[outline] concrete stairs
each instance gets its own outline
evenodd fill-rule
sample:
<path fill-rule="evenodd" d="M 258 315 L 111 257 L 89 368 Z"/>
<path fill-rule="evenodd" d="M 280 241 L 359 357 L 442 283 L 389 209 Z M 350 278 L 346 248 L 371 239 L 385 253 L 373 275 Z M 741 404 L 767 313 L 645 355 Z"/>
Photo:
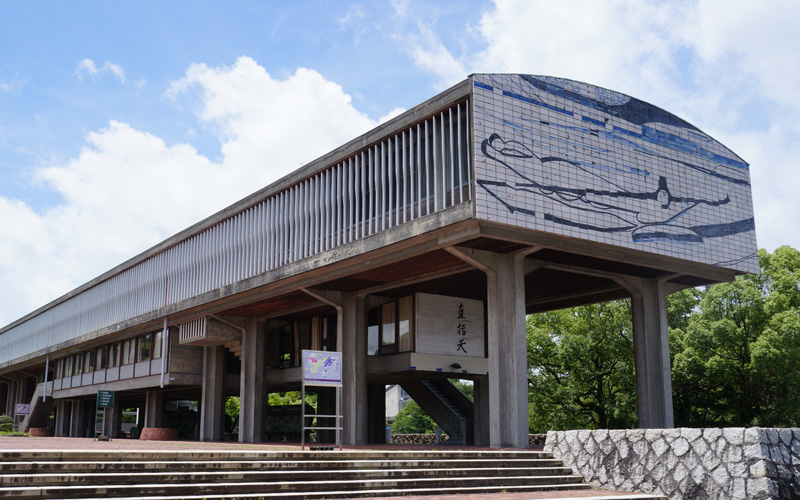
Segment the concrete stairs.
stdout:
<path fill-rule="evenodd" d="M 52 382 L 49 381 L 46 388 L 45 383 L 39 383 L 36 388 L 30 402 L 30 413 L 20 422 L 20 429 L 26 431 L 31 427 L 46 427 L 48 421 L 54 405 L 55 401 L 52 397 L 44 398 L 45 390 L 52 390 Z"/>
<path fill-rule="evenodd" d="M 240 340 L 233 340 L 222 345 L 227 348 L 240 360 L 241 360 L 243 348 Z"/>
<path fill-rule="evenodd" d="M 429 380 L 401 381 L 401 386 L 409 395 L 450 437 L 446 443 L 453 445 L 473 444 L 474 430 L 474 407 L 472 402 L 454 385 L 448 379 L 433 379 Z"/>
<path fill-rule="evenodd" d="M 192 498 L 357 498 L 377 496 L 520 492 L 589 489 L 582 479 L 548 453 L 528 451 L 331 451 L 285 452 L 249 451 L 182 451 L 174 452 L 130 451 L 0 451 L 0 498 L 44 498 L 48 499 L 111 498 L 187 499 Z M 653 495 L 638 498 L 658 498 Z"/>

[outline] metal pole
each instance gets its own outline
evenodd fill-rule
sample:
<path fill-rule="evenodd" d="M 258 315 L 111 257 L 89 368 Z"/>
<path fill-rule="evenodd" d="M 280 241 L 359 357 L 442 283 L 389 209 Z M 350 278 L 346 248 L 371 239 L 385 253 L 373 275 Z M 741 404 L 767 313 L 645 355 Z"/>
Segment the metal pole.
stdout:
<path fill-rule="evenodd" d="M 301 450 L 304 451 L 305 447 L 305 382 L 301 380 Z"/>
<path fill-rule="evenodd" d="M 45 402 L 47 397 L 47 384 L 48 380 L 49 364 L 49 353 L 46 358 L 46 365 L 44 377 L 44 392 L 43 396 L 42 401 Z"/>

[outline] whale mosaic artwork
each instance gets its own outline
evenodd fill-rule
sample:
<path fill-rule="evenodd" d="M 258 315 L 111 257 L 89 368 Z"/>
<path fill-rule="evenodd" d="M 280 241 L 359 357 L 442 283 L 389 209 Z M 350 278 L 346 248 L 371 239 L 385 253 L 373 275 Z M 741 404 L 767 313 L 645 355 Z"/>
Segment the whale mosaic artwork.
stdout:
<path fill-rule="evenodd" d="M 725 267 L 744 272 L 758 272 L 757 250 L 748 164 L 721 144 L 682 119 L 648 103 L 609 90 L 574 81 L 529 75 L 474 75 L 474 90 L 477 217 L 489 220 Z"/>

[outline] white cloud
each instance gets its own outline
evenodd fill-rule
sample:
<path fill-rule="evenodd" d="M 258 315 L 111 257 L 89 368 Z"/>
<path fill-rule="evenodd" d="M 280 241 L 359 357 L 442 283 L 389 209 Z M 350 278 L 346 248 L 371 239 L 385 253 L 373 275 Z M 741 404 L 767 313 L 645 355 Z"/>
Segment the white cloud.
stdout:
<path fill-rule="evenodd" d="M 26 80 L 16 76 L 8 81 L 4 81 L 0 80 L 0 92 L 13 93 L 19 92 L 22 88 L 26 81 Z"/>
<path fill-rule="evenodd" d="M 167 95 L 182 103 L 196 97 L 197 116 L 202 126 L 212 127 L 221 141 L 221 157 L 209 160 L 187 144 L 168 145 L 161 138 L 114 120 L 104 129 L 90 132 L 79 155 L 67 162 L 38 169 L 35 177 L 63 198 L 62 203 L 41 213 L 18 201 L 0 197 L 0 220 L 4 220 L 0 251 L 0 282 L 19 284 L 0 289 L 0 325 L 4 325 L 116 265 L 139 252 L 275 180 L 379 124 L 355 109 L 341 87 L 309 69 L 301 69 L 284 79 L 275 79 L 251 58 L 242 57 L 229 67 L 211 67 L 201 64 L 191 65 L 183 78 L 172 83 Z M 91 75 L 93 65 L 87 61 L 84 71 Z"/>
<path fill-rule="evenodd" d="M 82 81 L 84 73 L 92 77 L 96 77 L 107 73 L 111 73 L 119 79 L 121 83 L 125 84 L 126 78 L 124 69 L 119 65 L 107 61 L 106 60 L 102 66 L 98 67 L 93 60 L 87 58 L 80 62 L 76 70 L 79 81 Z"/>
<path fill-rule="evenodd" d="M 417 18 L 420 27 L 397 40 L 417 66 L 426 70 L 442 84 L 459 80 L 471 72 L 504 72 L 542 74 L 583 81 L 620 91 L 656 104 L 683 117 L 730 147 L 751 164 L 757 228 L 759 244 L 771 250 L 784 243 L 800 248 L 800 230 L 785 227 L 786 215 L 800 213 L 800 199 L 791 191 L 800 182 L 794 162 L 800 152 L 800 130 L 795 121 L 800 108 L 800 60 L 795 53 L 800 44 L 800 31 L 794 26 L 800 15 L 800 3 L 793 0 L 762 2 L 715 0 L 652 2 L 573 0 L 562 2 L 519 0 L 495 0 L 472 31 L 484 41 L 483 50 L 455 58 L 424 17 Z M 399 22 L 407 23 L 413 11 L 406 0 L 392 2 Z"/>
<path fill-rule="evenodd" d="M 167 95 L 176 99 L 190 93 L 199 98 L 198 117 L 205 124 L 212 127 L 220 140 L 225 163 L 239 176 L 254 179 L 261 185 L 268 183 L 325 153 L 375 126 L 376 122 L 354 108 L 349 95 L 345 94 L 340 86 L 324 79 L 317 71 L 301 68 L 284 80 L 274 79 L 250 57 L 240 57 L 232 67 L 211 68 L 203 64 L 194 64 L 188 69 L 184 78 L 172 83 Z"/>
<path fill-rule="evenodd" d="M 343 26 L 349 23 L 355 19 L 364 19 L 365 15 L 362 5 L 358 4 L 352 4 L 345 15 L 337 19 L 337 23 Z"/>

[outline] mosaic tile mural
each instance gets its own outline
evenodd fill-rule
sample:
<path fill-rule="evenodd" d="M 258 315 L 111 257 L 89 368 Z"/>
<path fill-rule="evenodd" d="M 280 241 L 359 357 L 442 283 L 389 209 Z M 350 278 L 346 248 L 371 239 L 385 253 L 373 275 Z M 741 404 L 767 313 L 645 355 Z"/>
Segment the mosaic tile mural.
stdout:
<path fill-rule="evenodd" d="M 477 193 L 476 206 L 478 218 L 751 272 L 758 271 L 757 250 L 748 164 L 706 134 L 681 119 L 657 107 L 622 94 L 575 81 L 530 75 L 473 75 Z"/>

